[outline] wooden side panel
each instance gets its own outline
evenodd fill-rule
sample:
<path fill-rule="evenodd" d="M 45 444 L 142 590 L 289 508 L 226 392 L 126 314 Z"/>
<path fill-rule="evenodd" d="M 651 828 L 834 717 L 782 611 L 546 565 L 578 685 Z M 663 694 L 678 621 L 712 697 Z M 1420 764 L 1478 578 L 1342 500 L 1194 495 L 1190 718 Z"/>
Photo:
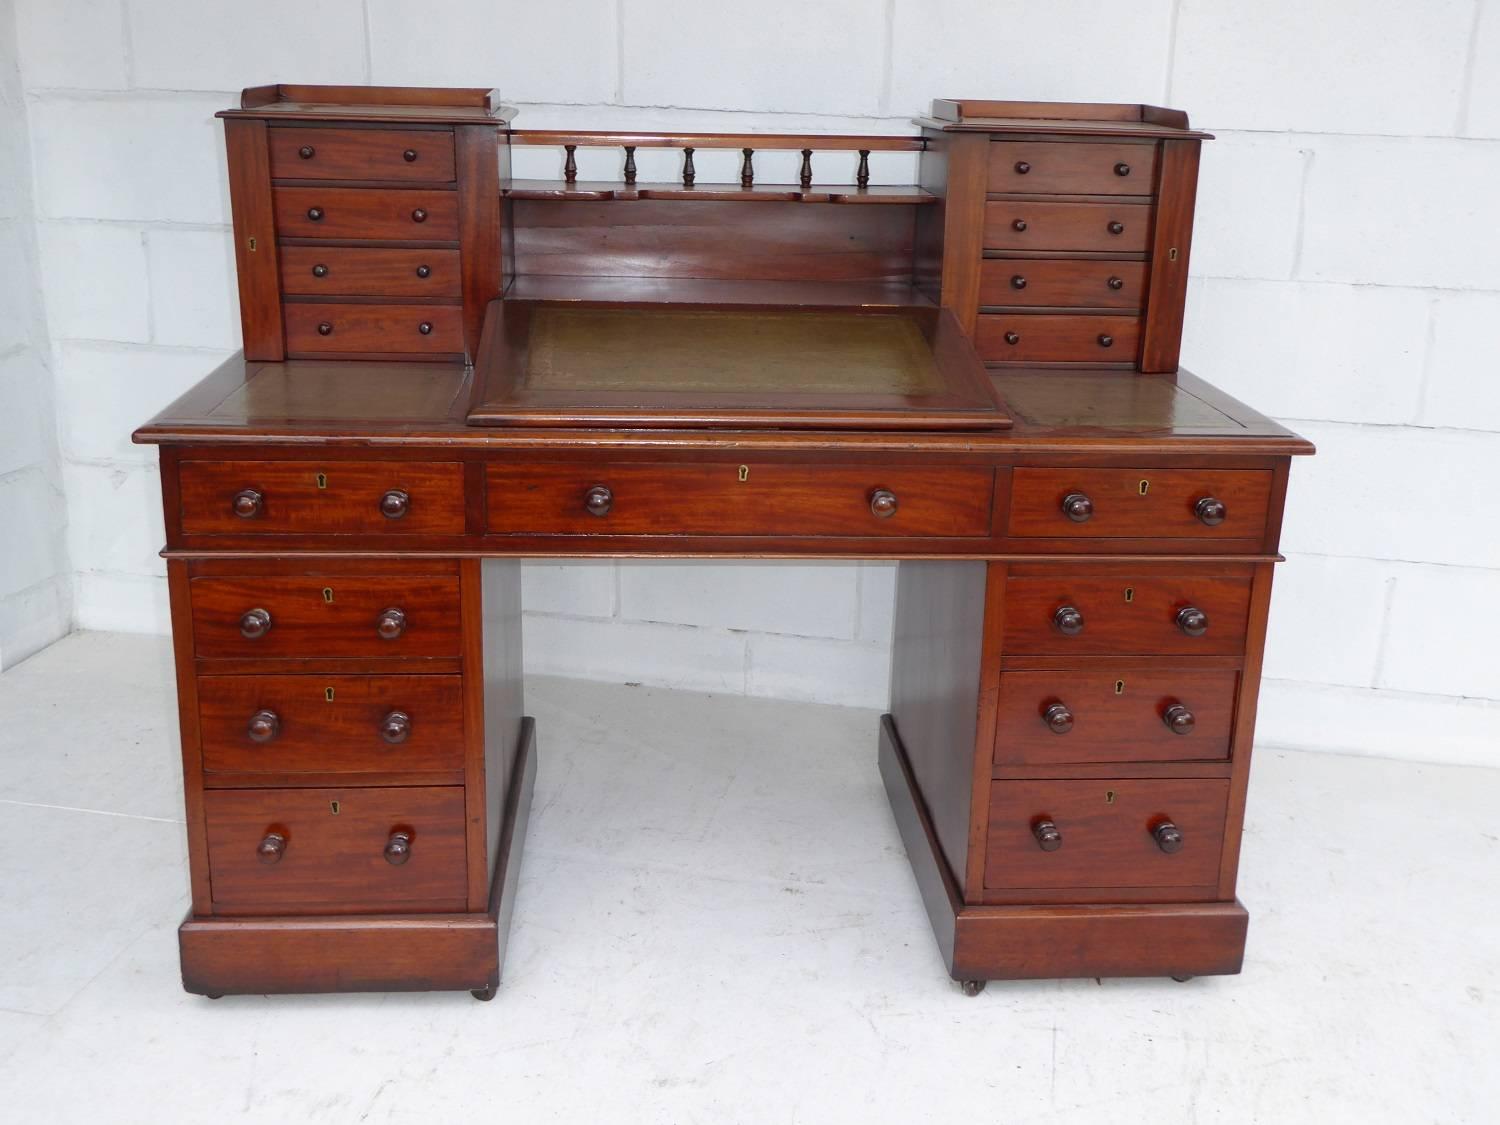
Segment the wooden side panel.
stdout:
<path fill-rule="evenodd" d="M 240 308 L 245 355 L 246 360 L 279 361 L 285 358 L 280 291 L 280 276 L 267 141 L 267 127 L 263 121 L 225 119 L 225 129 Z"/>
<path fill-rule="evenodd" d="M 455 151 L 458 176 L 458 230 L 461 247 L 462 290 L 464 299 L 463 332 L 465 357 L 471 362 L 477 354 L 484 315 L 489 302 L 502 295 L 502 247 L 497 129 L 488 125 L 457 127 Z"/>
<path fill-rule="evenodd" d="M 1219 895 L 1226 899 L 1235 896 L 1259 694 L 1275 564 L 1264 563 L 1256 566 L 1250 601 L 1249 626 L 1233 740 L 1232 756 L 1234 771 L 1231 780 L 1225 839 L 1219 876 Z"/>
<path fill-rule="evenodd" d="M 482 609 L 483 633 L 483 677 L 475 675 L 475 685 L 483 696 L 483 736 L 484 805 L 488 828 L 486 855 L 491 872 L 504 859 L 501 833 L 504 823 L 502 803 L 516 784 L 518 743 L 523 726 L 523 700 L 521 571 L 519 559 L 488 559 L 476 564 L 480 569 Z"/>
<path fill-rule="evenodd" d="M 982 256 L 989 141 L 986 135 L 950 136 L 948 143 L 946 194 L 943 206 L 943 246 L 941 304 L 951 309 L 966 333 L 972 335 L 977 315 L 980 265 Z"/>
<path fill-rule="evenodd" d="M 1143 372 L 1171 372 L 1178 368 L 1188 278 L 1189 258 L 1201 143 L 1196 140 L 1169 140 L 1162 143 L 1156 219 L 1146 321 L 1139 366 Z"/>
<path fill-rule="evenodd" d="M 167 563 L 183 772 L 185 815 L 193 912 L 207 915 L 212 909 L 207 834 L 203 803 L 203 770 L 199 731 L 198 683 L 193 661 L 194 637 L 189 580 L 186 561 L 173 559 Z"/>

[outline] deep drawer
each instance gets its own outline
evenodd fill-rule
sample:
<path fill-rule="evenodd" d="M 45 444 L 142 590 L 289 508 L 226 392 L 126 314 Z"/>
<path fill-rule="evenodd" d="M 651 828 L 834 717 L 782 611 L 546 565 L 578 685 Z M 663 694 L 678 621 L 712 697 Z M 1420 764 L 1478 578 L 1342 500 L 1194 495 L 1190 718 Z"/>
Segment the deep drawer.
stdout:
<path fill-rule="evenodd" d="M 464 910 L 466 903 L 466 849 L 463 787 L 218 790 L 205 793 L 204 802 L 212 893 L 215 913 L 329 913 L 409 910 L 438 912 Z M 396 836 L 406 834 L 405 859 Z"/>
<path fill-rule="evenodd" d="M 361 658 L 368 659 L 453 658 L 461 652 L 458 578 L 449 575 L 415 576 L 304 577 L 249 575 L 242 577 L 199 577 L 190 581 L 195 650 L 200 658 Z"/>
<path fill-rule="evenodd" d="M 1017 467 L 1013 472 L 1008 534 L 1019 537 L 1109 538 L 1118 537 L 1226 538 L 1258 540 L 1264 535 L 1272 476 L 1268 470 L 1237 470 L 1122 468 L 1062 469 Z"/>
<path fill-rule="evenodd" d="M 454 139 L 451 130 L 333 129 L 272 126 L 267 130 L 271 174 L 274 179 L 401 181 L 453 181 L 455 177 Z"/>
<path fill-rule="evenodd" d="M 1055 261 L 1016 259 L 986 259 L 981 266 L 979 299 L 981 306 L 1043 306 L 1138 309 L 1144 306 L 1146 267 L 1142 262 L 1077 260 Z"/>
<path fill-rule="evenodd" d="M 289 354 L 349 353 L 456 354 L 464 351 L 461 305 L 411 304 L 346 304 L 315 302 L 288 302 L 283 306 L 287 348 Z"/>
<path fill-rule="evenodd" d="M 282 237 L 452 241 L 458 239 L 457 192 L 443 189 L 375 189 L 331 187 L 274 187 L 273 203 L 277 232 Z"/>
<path fill-rule="evenodd" d="M 1017 140 L 991 142 L 989 151 L 988 190 L 993 193 L 1024 193 L 1154 195 L 1157 148 L 1155 143 L 1109 143 Z"/>
<path fill-rule="evenodd" d="M 453 297 L 461 295 L 460 255 L 457 250 L 356 247 L 321 247 L 298 245 L 282 247 L 280 254 L 283 292 L 298 295 L 422 297 Z"/>
<path fill-rule="evenodd" d="M 990 362 L 1135 363 L 1141 322 L 1137 316 L 1095 315 L 1049 315 L 1025 313 L 979 314 L 974 341 L 979 357 Z"/>
<path fill-rule="evenodd" d="M 216 775 L 327 773 L 378 774 L 389 779 L 416 772 L 452 771 L 454 783 L 462 782 L 464 759 L 462 677 L 455 675 L 338 676 L 277 675 L 267 676 L 210 676 L 198 678 L 199 735 L 204 769 L 209 785 Z"/>
<path fill-rule="evenodd" d="M 1101 671 L 1005 671 L 1000 676 L 994 758 L 996 765 L 1059 764 L 1152 761 L 1224 760 L 1229 754 L 1239 673 L 1232 671 L 1133 668 Z"/>
<path fill-rule="evenodd" d="M 1097 203 L 1043 202 L 1016 200 L 992 200 L 985 204 L 983 245 L 986 249 L 1001 250 L 1144 253 L 1149 247 L 1153 209 L 1150 205 L 1120 202 Z"/>
<path fill-rule="evenodd" d="M 1250 577 L 1198 573 L 1106 574 L 1060 570 L 1055 573 L 1011 575 L 1006 581 L 1004 651 L 1009 655 L 1149 655 L 1160 654 L 1237 655 L 1242 652 L 1246 635 L 1250 588 Z"/>
<path fill-rule="evenodd" d="M 1063 781 L 995 781 L 991 790 L 984 885 L 989 889 L 1134 888 L 1203 888 L 1207 898 L 1218 881 L 1229 786 L 1228 780 L 1140 779 Z M 1044 850 L 1039 836 L 1047 838 L 1049 822 L 1057 832 L 1056 850 Z M 1176 829 L 1176 845 L 1164 825 Z"/>
<path fill-rule="evenodd" d="M 209 535 L 254 533 L 311 534 L 461 534 L 464 530 L 463 468 L 461 464 L 406 461 L 362 462 L 338 461 L 185 461 L 180 464 L 181 524 L 183 533 Z"/>
<path fill-rule="evenodd" d="M 665 464 L 629 463 L 591 466 L 566 464 L 492 465 L 487 467 L 488 529 L 491 534 L 868 536 L 981 537 L 990 533 L 994 472 L 986 467 L 843 466 L 763 463 L 740 466 L 731 463 Z"/>

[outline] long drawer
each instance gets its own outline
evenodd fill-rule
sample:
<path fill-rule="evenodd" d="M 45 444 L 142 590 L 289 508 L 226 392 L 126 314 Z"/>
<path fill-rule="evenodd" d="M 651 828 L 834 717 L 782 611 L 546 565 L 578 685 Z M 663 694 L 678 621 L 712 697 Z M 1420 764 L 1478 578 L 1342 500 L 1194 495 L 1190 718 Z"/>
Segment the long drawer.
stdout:
<path fill-rule="evenodd" d="M 1211 897 L 1218 877 L 1229 791 L 1228 780 L 1138 779 L 1131 780 L 995 781 L 991 789 L 984 885 L 989 889 L 1140 888 L 1173 888 L 1173 898 L 1183 895 L 1181 888 L 1204 888 L 1199 897 Z"/>
<path fill-rule="evenodd" d="M 1005 199 L 985 203 L 983 241 L 984 248 L 996 250 L 1143 253 L 1149 248 L 1153 209 L 1149 204 L 1120 202 L 1094 203 L 1061 202 Z"/>
<path fill-rule="evenodd" d="M 378 129 L 348 129 L 272 126 L 267 130 L 271 176 L 276 179 L 400 181 L 453 181 L 455 177 L 454 140 L 452 130 Z"/>
<path fill-rule="evenodd" d="M 287 350 L 291 355 L 329 353 L 457 354 L 464 352 L 462 306 L 457 304 L 396 304 L 305 302 L 288 302 L 283 305 Z"/>
<path fill-rule="evenodd" d="M 1083 670 L 1005 671 L 1000 676 L 993 760 L 998 765 L 1048 765 L 1113 762 L 1224 760 L 1229 756 L 1239 674 L 1231 670 L 1168 669 L 1132 667 L 1128 669 Z"/>
<path fill-rule="evenodd" d="M 456 462 L 383 461 L 186 461 L 180 464 L 181 525 L 183 533 L 210 535 L 255 533 L 312 534 L 460 534 L 465 530 L 463 465 Z"/>
<path fill-rule="evenodd" d="M 994 471 L 986 467 L 962 466 L 928 467 L 895 464 L 858 466 L 772 463 L 737 465 L 730 463 L 670 464 L 632 463 L 595 465 L 550 463 L 487 466 L 488 531 L 492 534 L 984 537 L 990 534 Z"/>
<path fill-rule="evenodd" d="M 466 854 L 464 789 L 451 787 L 216 790 L 205 793 L 204 804 L 212 894 L 215 913 L 308 913 L 381 912 L 391 910 L 440 912 L 462 910 L 466 902 Z"/>
<path fill-rule="evenodd" d="M 1146 266 L 1143 262 L 1120 261 L 1000 259 L 987 259 L 981 264 L 979 299 L 981 306 L 1042 306 L 1141 309 L 1145 301 Z"/>
<path fill-rule="evenodd" d="M 1007 534 L 1019 537 L 1083 538 L 1156 537 L 1192 539 L 1258 539 L 1263 536 L 1268 513 L 1272 473 L 1264 470 L 1164 469 L 1126 467 L 1066 468 L 1017 467 L 1013 472 Z"/>
<path fill-rule="evenodd" d="M 335 296 L 456 297 L 462 294 L 459 250 L 429 248 L 347 247 L 291 245 L 281 248 L 280 259 L 283 292 L 296 295 Z"/>
<path fill-rule="evenodd" d="M 1039 362 L 1132 364 L 1136 361 L 1141 321 L 1137 315 L 1036 314 L 1026 312 L 979 314 L 973 343 L 982 359 L 993 362 Z"/>
<path fill-rule="evenodd" d="M 1157 146 L 1154 142 L 1101 143 L 1086 141 L 1056 141 L 1010 140 L 990 142 L 988 166 L 988 191 L 992 193 L 1034 193 L 1147 196 L 1154 194 Z"/>
<path fill-rule="evenodd" d="M 455 576 L 287 576 L 249 575 L 241 577 L 198 577 L 189 582 L 196 656 L 203 658 L 406 659 L 456 657 L 460 654 L 459 582 Z"/>
<path fill-rule="evenodd" d="M 458 237 L 458 197 L 454 190 L 406 188 L 398 189 L 373 189 L 349 187 L 298 187 L 273 188 L 273 208 L 279 236 L 324 239 L 341 238 L 387 240 L 455 241 Z"/>
<path fill-rule="evenodd" d="M 197 680 L 199 735 L 206 782 L 212 786 L 216 774 L 284 776 L 290 774 L 377 774 L 390 780 L 405 774 L 451 771 L 460 783 L 464 764 L 462 678 L 454 675 L 319 676 L 299 675 L 206 675 Z"/>

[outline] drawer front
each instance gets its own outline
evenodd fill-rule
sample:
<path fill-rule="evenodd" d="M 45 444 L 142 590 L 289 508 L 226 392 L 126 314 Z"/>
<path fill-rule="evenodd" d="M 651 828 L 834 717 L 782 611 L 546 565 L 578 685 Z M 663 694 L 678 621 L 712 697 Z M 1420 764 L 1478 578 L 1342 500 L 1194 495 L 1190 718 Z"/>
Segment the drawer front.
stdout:
<path fill-rule="evenodd" d="M 1244 650 L 1250 591 L 1250 577 L 1184 573 L 1141 577 L 1058 572 L 1057 576 L 1009 576 L 1006 587 L 1004 651 L 1009 655 L 1148 655 L 1157 654 L 1238 655 Z M 1074 610 L 1080 621 L 1065 611 Z"/>
<path fill-rule="evenodd" d="M 454 139 L 451 130 L 332 129 L 271 126 L 268 130 L 271 175 L 273 179 L 404 181 L 455 181 Z"/>
<path fill-rule="evenodd" d="M 199 577 L 190 581 L 195 650 L 200 658 L 351 658 L 374 659 L 453 658 L 460 654 L 459 580 L 451 575 L 358 577 L 323 576 L 299 577 L 249 575 L 242 577 Z"/>
<path fill-rule="evenodd" d="M 185 461 L 180 464 L 181 521 L 184 534 L 300 533 L 307 534 L 462 534 L 465 529 L 463 471 L 461 463 L 313 461 Z"/>
<path fill-rule="evenodd" d="M 458 239 L 457 193 L 449 189 L 375 189 L 311 187 L 282 187 L 273 189 L 273 205 L 278 234 L 283 237 L 453 241 Z"/>
<path fill-rule="evenodd" d="M 1135 363 L 1141 322 L 1137 316 L 1091 315 L 1044 315 L 1024 313 L 992 313 L 978 316 L 974 343 L 981 358 L 989 362 Z"/>
<path fill-rule="evenodd" d="M 283 292 L 296 295 L 346 295 L 412 297 L 454 297 L 462 295 L 458 250 L 297 246 L 283 246 L 280 251 Z"/>
<path fill-rule="evenodd" d="M 215 773 L 284 775 L 302 773 L 361 773 L 399 777 L 402 773 L 452 771 L 461 782 L 464 762 L 462 678 L 456 675 L 338 676 L 277 675 L 269 676 L 203 676 L 198 679 L 199 730 L 204 770 L 211 783 Z"/>
<path fill-rule="evenodd" d="M 315 302 L 289 302 L 283 305 L 287 348 L 290 354 L 349 353 L 455 354 L 464 352 L 461 305 L 403 304 L 346 304 Z"/>
<path fill-rule="evenodd" d="M 712 464 L 492 465 L 487 468 L 488 529 L 491 534 L 825 536 L 848 537 L 985 537 L 990 533 L 994 471 L 983 467 L 850 466 L 716 463 Z M 586 505 L 591 488 L 608 490 L 607 512 L 595 516 Z M 894 510 L 884 517 L 875 514 L 884 491 L 894 495 Z"/>
<path fill-rule="evenodd" d="M 1017 467 L 1013 472 L 1008 534 L 1019 537 L 1107 538 L 1112 537 L 1139 537 L 1261 539 L 1265 531 L 1272 475 L 1268 470 L 1214 470 L 1131 468 L 1065 469 Z"/>
<path fill-rule="evenodd" d="M 1223 760 L 1228 759 L 1239 674 L 1235 672 L 1134 668 L 1102 671 L 1006 671 L 1000 675 L 994 762 L 998 765 L 1037 765 L 1153 761 Z"/>
<path fill-rule="evenodd" d="M 1040 141 L 992 141 L 989 152 L 988 191 L 994 193 L 1033 193 L 1130 195 L 1146 196 L 1155 194 L 1156 143 L 1108 143 Z"/>
<path fill-rule="evenodd" d="M 1078 260 L 1060 261 L 986 259 L 981 266 L 979 299 L 982 306 L 1042 306 L 1141 309 L 1145 300 L 1146 267 L 1143 262 Z"/>
<path fill-rule="evenodd" d="M 466 849 L 463 787 L 218 790 L 203 794 L 214 911 L 221 913 L 328 913 L 400 910 L 461 911 L 466 905 Z M 391 863 L 386 857 L 396 833 L 405 833 L 410 841 L 403 863 Z"/>
<path fill-rule="evenodd" d="M 1229 787 L 1228 780 L 1139 779 L 1068 781 L 997 781 L 991 786 L 985 882 L 989 889 L 1033 889 L 1146 887 L 1209 888 L 1217 884 Z M 1050 820 L 1060 835 L 1060 845 L 1050 852 L 1040 847 L 1034 825 Z M 1165 852 L 1153 832 L 1166 821 L 1180 832 L 1180 849 Z"/>
<path fill-rule="evenodd" d="M 992 250 L 1145 253 L 1150 243 L 1153 207 L 1146 204 L 1118 202 L 1097 203 L 1043 202 L 1020 200 L 992 200 L 985 204 L 983 246 Z"/>

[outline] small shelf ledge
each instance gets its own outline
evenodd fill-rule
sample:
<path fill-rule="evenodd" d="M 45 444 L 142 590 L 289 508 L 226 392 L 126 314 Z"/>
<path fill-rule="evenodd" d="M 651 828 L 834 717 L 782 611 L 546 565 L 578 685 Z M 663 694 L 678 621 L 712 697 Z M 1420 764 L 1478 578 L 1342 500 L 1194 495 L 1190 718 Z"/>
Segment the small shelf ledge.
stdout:
<path fill-rule="evenodd" d="M 898 281 L 794 281 L 544 275 L 516 275 L 504 296 L 508 300 L 572 301 L 635 304 L 701 304 L 814 308 L 906 308 L 933 307 L 933 302 L 910 283 Z"/>
<path fill-rule="evenodd" d="M 623 181 L 582 181 L 519 179 L 511 181 L 501 189 L 503 196 L 510 199 L 576 201 L 688 200 L 703 201 L 776 201 L 851 204 L 936 204 L 939 197 L 915 185 L 901 185 L 860 187 L 853 185 L 816 185 L 754 184 L 748 187 L 729 183 L 702 183 L 689 186 L 678 183 L 627 183 Z"/>

